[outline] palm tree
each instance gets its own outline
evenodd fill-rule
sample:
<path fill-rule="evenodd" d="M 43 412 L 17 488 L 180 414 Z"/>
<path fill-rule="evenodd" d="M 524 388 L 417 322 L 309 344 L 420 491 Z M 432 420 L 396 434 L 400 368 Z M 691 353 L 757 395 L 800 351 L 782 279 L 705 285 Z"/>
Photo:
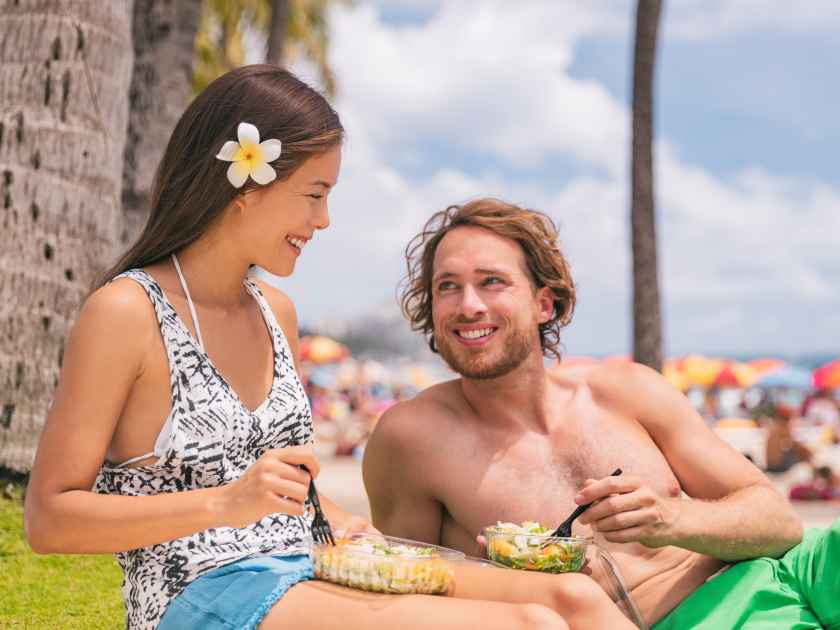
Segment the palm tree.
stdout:
<path fill-rule="evenodd" d="M 196 64 L 193 79 L 193 93 L 199 93 L 213 80 L 222 74 L 245 63 L 245 49 L 244 36 L 248 30 L 264 31 L 269 22 L 268 4 L 266 0 L 203 0 L 199 29 L 196 40 Z"/>
<path fill-rule="evenodd" d="M 193 91 L 199 92 L 216 77 L 227 71 L 245 63 L 245 38 L 248 33 L 264 34 L 267 42 L 266 62 L 279 64 L 302 57 L 312 61 L 318 69 L 325 91 L 331 96 L 335 94 L 335 75 L 328 61 L 329 39 L 328 13 L 331 4 L 339 1 L 346 3 L 350 0 L 204 0 L 198 36 L 196 42 L 197 62 L 193 82 Z"/>
<path fill-rule="evenodd" d="M 270 0 L 270 22 L 268 31 L 266 61 L 276 65 L 283 65 L 284 61 L 284 51 L 288 26 L 290 7 L 290 0 Z"/>
<path fill-rule="evenodd" d="M 123 245 L 134 240 L 146 219 L 152 184 L 156 169 L 175 124 L 191 98 L 191 85 L 195 55 L 195 42 L 201 11 L 201 0 L 135 0 L 132 30 L 134 65 L 129 95 L 130 109 L 128 124 L 128 134 L 124 155 L 122 198 L 124 225 L 120 235 Z"/>
<path fill-rule="evenodd" d="M 105 260 L 111 260 L 119 235 L 123 156 L 128 115 L 128 92 L 132 69 L 131 24 L 133 0 L 78 0 L 74 2 L 4 2 L 0 14 L 0 30 L 4 35 L 4 45 L 0 47 L 0 156 L 0 207 L 4 238 L 0 253 L 0 309 L 0 465 L 23 472 L 30 468 L 38 435 L 61 367 L 65 337 L 79 305 Z"/>
<path fill-rule="evenodd" d="M 328 11 L 331 4 L 335 4 L 337 0 L 290 0 L 290 6 L 284 51 L 284 56 L 291 60 L 300 56 L 313 62 L 317 68 L 326 92 L 329 96 L 334 96 L 336 91 L 336 84 L 334 72 L 328 61 L 329 41 L 329 30 Z M 346 4 L 351 0 L 340 0 Z"/>
<path fill-rule="evenodd" d="M 634 360 L 661 371 L 662 367 L 662 326 L 658 280 L 653 171 L 653 87 L 657 34 L 662 0 L 637 0 L 633 79 L 632 202 L 631 214 L 633 267 L 633 348 Z"/>

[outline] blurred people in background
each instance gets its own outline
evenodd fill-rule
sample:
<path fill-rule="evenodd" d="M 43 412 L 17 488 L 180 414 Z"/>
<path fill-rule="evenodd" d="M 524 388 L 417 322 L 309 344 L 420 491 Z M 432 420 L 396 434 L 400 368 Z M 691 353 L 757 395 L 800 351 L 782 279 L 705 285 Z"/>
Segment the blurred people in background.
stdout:
<path fill-rule="evenodd" d="M 706 422 L 709 427 L 720 417 L 719 406 L 719 387 L 713 386 L 706 389 L 700 413 Z"/>
<path fill-rule="evenodd" d="M 813 467 L 813 474 L 811 482 L 796 484 L 790 488 L 789 495 L 790 500 L 827 500 L 840 499 L 840 477 L 834 472 L 830 466 L 823 465 Z"/>
<path fill-rule="evenodd" d="M 783 405 L 776 405 L 770 416 L 763 418 L 767 429 L 766 456 L 766 471 L 776 473 L 787 472 L 794 464 L 804 461 L 810 461 L 812 454 L 810 450 L 792 437 L 791 424 L 793 413 L 791 409 Z"/>
<path fill-rule="evenodd" d="M 840 405 L 834 396 L 832 391 L 827 389 L 817 389 L 804 400 L 801 409 L 800 415 L 805 422 L 826 428 L 831 432 L 831 440 L 837 442 L 840 438 Z"/>

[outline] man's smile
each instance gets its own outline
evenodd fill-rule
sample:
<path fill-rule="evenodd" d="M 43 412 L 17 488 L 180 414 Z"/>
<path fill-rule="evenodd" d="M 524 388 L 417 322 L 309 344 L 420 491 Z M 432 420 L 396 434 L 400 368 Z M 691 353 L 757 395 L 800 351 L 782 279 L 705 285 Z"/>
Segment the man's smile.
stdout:
<path fill-rule="evenodd" d="M 495 334 L 498 329 L 497 326 L 486 324 L 481 325 L 463 326 L 453 329 L 454 335 L 462 345 L 471 346 L 476 346 L 483 345 L 488 342 Z"/>

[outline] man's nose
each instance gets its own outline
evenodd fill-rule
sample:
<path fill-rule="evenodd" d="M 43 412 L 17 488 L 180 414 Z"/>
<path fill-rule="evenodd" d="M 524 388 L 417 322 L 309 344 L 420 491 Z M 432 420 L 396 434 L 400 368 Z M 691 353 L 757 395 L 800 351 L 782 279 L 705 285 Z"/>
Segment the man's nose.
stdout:
<path fill-rule="evenodd" d="M 461 297 L 460 310 L 462 315 L 471 319 L 485 312 L 486 306 L 475 288 L 468 284 L 464 288 Z"/>

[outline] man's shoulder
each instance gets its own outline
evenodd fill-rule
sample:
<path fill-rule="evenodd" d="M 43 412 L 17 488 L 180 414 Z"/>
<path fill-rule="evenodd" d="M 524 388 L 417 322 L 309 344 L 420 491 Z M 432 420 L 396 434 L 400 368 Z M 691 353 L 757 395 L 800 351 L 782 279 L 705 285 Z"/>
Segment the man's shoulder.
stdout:
<path fill-rule="evenodd" d="M 454 394 L 450 389 L 454 385 L 447 383 L 442 383 L 431 387 L 411 399 L 397 403 L 384 412 L 376 424 L 365 448 L 363 467 L 365 483 L 369 494 L 373 499 L 375 488 L 399 486 L 402 494 L 427 483 L 434 472 L 433 468 L 440 459 L 440 436 L 451 433 L 452 424 L 457 417 L 456 407 L 452 400 Z"/>
<path fill-rule="evenodd" d="M 462 395 L 458 386 L 458 380 L 452 380 L 434 385 L 422 391 L 411 399 L 399 402 L 389 408 L 383 415 L 382 420 L 393 425 L 404 425 L 415 426 L 420 424 L 419 420 L 423 419 L 423 424 L 430 422 L 436 423 L 457 417 Z"/>
<path fill-rule="evenodd" d="M 458 417 L 460 389 L 457 385 L 458 381 L 454 380 L 433 385 L 412 398 L 395 404 L 385 411 L 376 425 L 372 441 L 387 443 L 391 447 L 406 443 L 416 446 L 425 441 Z"/>
<path fill-rule="evenodd" d="M 663 377 L 653 370 L 641 364 L 627 360 L 609 359 L 591 364 L 565 366 L 561 364 L 551 369 L 555 377 L 564 381 L 573 383 L 576 387 L 587 389 L 595 403 L 611 406 L 617 404 L 621 406 L 634 403 L 642 393 L 651 394 L 661 387 L 668 384 Z"/>

